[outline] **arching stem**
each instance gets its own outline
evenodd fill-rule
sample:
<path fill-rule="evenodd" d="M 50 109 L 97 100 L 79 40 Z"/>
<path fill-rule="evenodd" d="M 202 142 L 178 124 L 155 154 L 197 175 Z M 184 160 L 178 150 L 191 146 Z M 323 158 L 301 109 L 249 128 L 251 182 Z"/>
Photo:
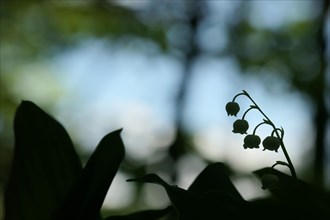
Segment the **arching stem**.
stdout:
<path fill-rule="evenodd" d="M 275 135 L 273 134 L 277 132 L 275 131 L 280 131 L 281 133 L 281 138 L 279 139 L 283 139 L 284 135 L 284 130 L 282 129 L 277 128 L 273 130 L 271 134 L 271 136 Z"/>
<path fill-rule="evenodd" d="M 255 133 L 258 127 L 264 124 L 269 124 L 269 123 L 265 121 L 260 123 L 254 128 L 253 133 L 254 136 L 255 134 Z"/>
<path fill-rule="evenodd" d="M 287 166 L 290 170 L 290 165 L 288 163 L 281 161 L 276 161 L 276 163 L 272 165 L 271 169 L 272 168 L 273 168 L 278 165 Z"/>
<path fill-rule="evenodd" d="M 233 102 L 235 102 L 235 100 L 238 96 L 245 95 L 246 95 L 244 92 L 242 93 L 238 93 L 240 94 L 235 95 L 232 101 Z M 244 90 L 243 89 L 243 91 L 244 91 Z"/>
<path fill-rule="evenodd" d="M 250 108 L 246 110 L 242 117 L 242 119 L 243 121 L 246 115 L 250 110 L 255 109 L 255 108 L 256 107 L 252 106 Z"/>
<path fill-rule="evenodd" d="M 291 174 L 294 179 L 297 179 L 297 176 L 295 170 L 288 153 L 286 149 L 285 145 L 283 141 L 283 138 L 284 132 L 282 132 L 282 138 L 280 135 L 278 131 L 280 129 L 278 129 L 261 109 L 257 104 L 247 92 L 243 90 L 243 93 L 245 95 L 251 100 L 254 105 L 254 107 L 258 109 L 261 114 L 265 117 L 268 122 L 273 128 L 276 135 L 280 140 L 280 145 L 283 152 L 285 156 L 288 163 L 288 166 L 290 170 Z M 241 94 L 240 92 L 237 96 Z"/>

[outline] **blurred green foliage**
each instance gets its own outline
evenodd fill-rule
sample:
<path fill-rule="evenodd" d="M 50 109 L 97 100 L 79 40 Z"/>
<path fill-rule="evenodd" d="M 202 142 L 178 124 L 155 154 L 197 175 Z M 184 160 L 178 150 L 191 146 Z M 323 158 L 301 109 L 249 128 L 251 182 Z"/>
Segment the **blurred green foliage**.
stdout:
<path fill-rule="evenodd" d="M 316 19 L 296 22 L 279 29 L 263 29 L 255 27 L 244 19 L 233 29 L 232 35 L 234 44 L 231 44 L 231 47 L 239 61 L 243 69 L 248 70 L 260 67 L 259 71 L 250 71 L 258 74 L 263 74 L 265 69 L 274 74 L 278 74 L 283 78 L 290 83 L 291 86 L 303 92 L 314 100 L 319 94 L 319 90 L 324 90 L 324 54 L 323 41 L 324 41 L 322 32 L 323 28 L 320 18 Z"/>
<path fill-rule="evenodd" d="M 2 58 L 5 63 L 4 68 L 12 63 L 17 65 L 17 61 L 30 61 L 62 50 L 69 49 L 81 41 L 91 38 L 108 38 L 112 40 L 132 36 L 153 40 L 157 41 L 162 47 L 166 46 L 164 35 L 164 31 L 158 27 L 153 27 L 147 26 L 140 21 L 132 10 L 112 4 L 111 1 L 52 1 L 29 0 L 25 1 L 1 1 L 1 25 L 2 29 L 1 34 L 2 54 Z"/>

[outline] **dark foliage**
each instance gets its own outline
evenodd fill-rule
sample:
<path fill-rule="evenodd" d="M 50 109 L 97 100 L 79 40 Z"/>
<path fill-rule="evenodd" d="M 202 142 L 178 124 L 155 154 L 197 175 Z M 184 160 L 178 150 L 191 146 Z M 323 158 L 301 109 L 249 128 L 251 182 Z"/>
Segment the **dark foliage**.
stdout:
<path fill-rule="evenodd" d="M 23 101 L 17 109 L 15 119 L 15 150 L 13 164 L 10 178 L 6 187 L 5 202 L 5 220 L 41 219 L 45 220 L 60 219 L 93 220 L 102 219 L 100 212 L 106 194 L 117 172 L 125 154 L 124 144 L 120 136 L 121 129 L 109 133 L 102 139 L 89 159 L 86 165 L 82 168 L 79 158 L 69 137 L 62 125 L 33 103 L 28 101 Z M 330 215 L 330 197 L 328 193 L 318 189 L 309 184 L 285 174 L 273 168 L 265 168 L 255 171 L 256 176 L 261 178 L 266 174 L 275 175 L 279 181 L 278 186 L 271 189 L 272 197 L 249 201 L 243 198 L 230 180 L 226 165 L 220 162 L 216 162 L 208 165 L 197 177 L 187 190 L 167 183 L 156 174 L 148 174 L 128 181 L 158 184 L 164 187 L 171 201 L 172 205 L 159 210 L 146 210 L 119 216 L 108 216 L 105 220 L 119 219 L 136 220 L 179 219 L 187 220 L 196 219 L 296 219 L 327 219 Z"/>

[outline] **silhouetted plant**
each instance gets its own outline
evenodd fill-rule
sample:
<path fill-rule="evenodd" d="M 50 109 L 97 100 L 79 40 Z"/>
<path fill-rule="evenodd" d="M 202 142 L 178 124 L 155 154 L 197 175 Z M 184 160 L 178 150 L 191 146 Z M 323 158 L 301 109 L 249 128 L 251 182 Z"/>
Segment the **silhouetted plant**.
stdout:
<path fill-rule="evenodd" d="M 249 127 L 249 123 L 245 119 L 246 114 L 252 109 L 256 109 L 266 118 L 255 127 L 252 134 L 248 134 L 244 139 L 244 148 L 258 148 L 261 141 L 260 137 L 256 133 L 257 128 L 264 124 L 270 125 L 273 129 L 271 135 L 266 137 L 262 143 L 264 150 L 277 151 L 280 146 L 289 162 L 278 161 L 269 168 L 263 168 L 253 172 L 261 180 L 262 188 L 271 192 L 272 196 L 268 198 L 264 198 L 247 201 L 241 196 L 230 179 L 224 164 L 219 162 L 208 165 L 187 190 L 181 188 L 177 186 L 170 185 L 154 173 L 133 179 L 128 179 L 129 182 L 134 181 L 161 185 L 166 191 L 171 202 L 178 214 L 180 219 L 251 219 L 308 219 L 312 218 L 323 219 L 327 219 L 330 213 L 327 207 L 330 203 L 330 198 L 329 194 L 310 185 L 298 179 L 294 167 L 286 150 L 283 140 L 284 132 L 283 128 L 279 129 L 274 124 L 265 114 L 247 92 L 243 90 L 243 92 L 236 95 L 231 102 L 227 103 L 225 108 L 227 112 L 228 116 L 237 116 L 240 109 L 239 104 L 234 100 L 239 96 L 243 95 L 249 98 L 253 104 L 244 113 L 241 119 L 236 120 L 233 125 L 233 133 L 246 134 Z M 277 165 L 288 166 L 291 172 L 291 176 L 285 174 L 275 169 Z"/>
<path fill-rule="evenodd" d="M 15 116 L 14 124 L 15 140 L 15 145 L 14 154 L 10 178 L 6 186 L 5 197 L 5 220 L 96 220 L 101 219 L 100 210 L 107 192 L 116 174 L 125 154 L 125 149 L 124 144 L 120 136 L 121 128 L 106 135 L 100 142 L 89 159 L 87 163 L 83 168 L 69 136 L 63 126 L 32 102 L 28 101 L 23 101 L 18 107 Z M 144 212 L 145 219 L 155 219 L 151 216 L 158 216 L 165 215 L 169 209 L 154 212 Z"/>
<path fill-rule="evenodd" d="M 145 175 L 145 176 L 134 179 L 126 180 L 130 182 L 134 181 L 161 185 L 166 191 L 172 204 L 179 215 L 180 219 L 218 219 L 226 217 L 236 218 L 241 216 L 241 211 L 246 207 L 247 203 L 240 194 L 231 181 L 227 172 L 227 167 L 222 163 L 218 162 L 209 165 L 203 170 L 188 189 L 186 190 L 175 185 L 170 185 L 154 173 Z"/>
<path fill-rule="evenodd" d="M 101 220 L 100 210 L 106 194 L 124 158 L 125 152 L 124 144 L 120 136 L 121 128 L 109 133 L 101 141 L 83 168 L 69 136 L 63 126 L 32 102 L 24 100 L 17 108 L 14 121 L 15 145 L 11 174 L 5 190 L 5 220 Z M 243 118 L 250 109 L 258 109 L 265 117 L 264 121 L 257 125 L 252 134 L 248 134 L 244 140 L 244 148 L 259 148 L 261 140 L 256 134 L 256 129 L 264 123 L 273 126 L 273 133 L 264 139 L 263 144 L 265 149 L 275 151 L 280 146 L 286 154 L 289 163 L 278 161 L 271 167 L 263 168 L 253 172 L 261 181 L 262 188 L 270 191 L 272 196 L 248 201 L 243 198 L 231 180 L 225 163 L 217 162 L 208 164 L 187 189 L 166 183 L 161 177 L 154 173 L 126 180 L 130 182 L 137 182 L 158 184 L 164 188 L 172 204 L 158 210 L 144 210 L 122 215 L 108 216 L 104 220 L 143 220 L 176 219 L 185 220 L 246 219 L 327 219 L 330 215 L 330 194 L 296 178 L 295 172 L 290 176 L 275 169 L 277 165 L 289 166 L 291 173 L 294 169 L 286 152 L 283 140 L 284 130 L 277 128 L 261 110 L 247 93 L 244 91 L 234 97 L 233 101 L 226 106 L 227 114 L 236 116 L 239 111 L 239 106 L 234 99 L 240 95 L 246 95 L 254 104 L 244 114 L 241 120 L 234 125 L 234 132 L 245 134 L 248 129 L 248 122 Z"/>
<path fill-rule="evenodd" d="M 248 123 L 245 119 L 246 114 L 250 111 L 254 109 L 259 111 L 264 117 L 263 121 L 256 126 L 251 134 L 247 135 L 244 139 L 244 143 L 243 148 L 258 148 L 261 141 L 260 137 L 256 133 L 257 128 L 262 125 L 270 125 L 273 129 L 270 136 L 267 136 L 262 142 L 264 149 L 262 150 L 268 150 L 277 152 L 280 146 L 288 162 L 278 161 L 271 167 L 273 168 L 277 165 L 282 165 L 286 166 L 290 169 L 292 177 L 297 180 L 295 169 L 288 154 L 283 140 L 284 134 L 284 128 L 277 128 L 274 124 L 261 109 L 257 104 L 247 92 L 243 90 L 243 92 L 235 95 L 232 101 L 227 103 L 226 110 L 229 117 L 231 115 L 236 116 L 240 109 L 239 104 L 235 101 L 237 97 L 242 96 L 246 96 L 253 103 L 244 113 L 241 119 L 236 120 L 233 125 L 234 129 L 233 130 L 234 133 L 246 134 L 249 127 Z M 270 177 L 271 175 L 275 175 L 270 173 L 264 178 L 268 180 L 266 182 L 273 180 L 273 184 L 275 184 L 275 179 L 278 177 Z M 267 183 L 264 187 L 268 187 Z"/>

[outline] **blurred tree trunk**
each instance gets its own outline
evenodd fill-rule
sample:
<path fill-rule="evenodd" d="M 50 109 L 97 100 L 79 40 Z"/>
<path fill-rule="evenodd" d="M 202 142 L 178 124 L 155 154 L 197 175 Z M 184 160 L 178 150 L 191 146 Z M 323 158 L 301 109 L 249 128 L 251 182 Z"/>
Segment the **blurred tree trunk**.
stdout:
<path fill-rule="evenodd" d="M 176 109 L 175 116 L 176 130 L 175 139 L 169 148 L 169 153 L 170 157 L 174 160 L 174 167 L 179 158 L 187 152 L 187 138 L 185 134 L 183 123 L 183 114 L 185 102 L 191 77 L 192 70 L 192 66 L 196 58 L 200 53 L 198 45 L 196 41 L 197 30 L 202 17 L 203 1 L 192 1 L 186 3 L 186 13 L 188 17 L 187 24 L 190 31 L 185 40 L 189 46 L 186 51 L 183 51 L 184 55 L 184 70 L 183 74 L 176 99 Z M 172 178 L 174 182 L 177 178 L 176 169 L 173 169 Z"/>
<path fill-rule="evenodd" d="M 320 18 L 320 27 L 318 31 L 318 39 L 320 50 L 320 71 L 317 77 L 313 83 L 314 91 L 313 98 L 315 102 L 315 113 L 314 120 L 316 132 L 315 143 L 314 173 L 314 180 L 317 185 L 324 187 L 325 179 L 325 167 L 327 163 L 325 158 L 326 150 L 326 129 L 328 119 L 328 115 L 325 101 L 326 95 L 326 73 L 327 69 L 326 52 L 326 27 L 327 15 L 329 11 L 330 0 L 323 0 L 323 6 Z"/>

